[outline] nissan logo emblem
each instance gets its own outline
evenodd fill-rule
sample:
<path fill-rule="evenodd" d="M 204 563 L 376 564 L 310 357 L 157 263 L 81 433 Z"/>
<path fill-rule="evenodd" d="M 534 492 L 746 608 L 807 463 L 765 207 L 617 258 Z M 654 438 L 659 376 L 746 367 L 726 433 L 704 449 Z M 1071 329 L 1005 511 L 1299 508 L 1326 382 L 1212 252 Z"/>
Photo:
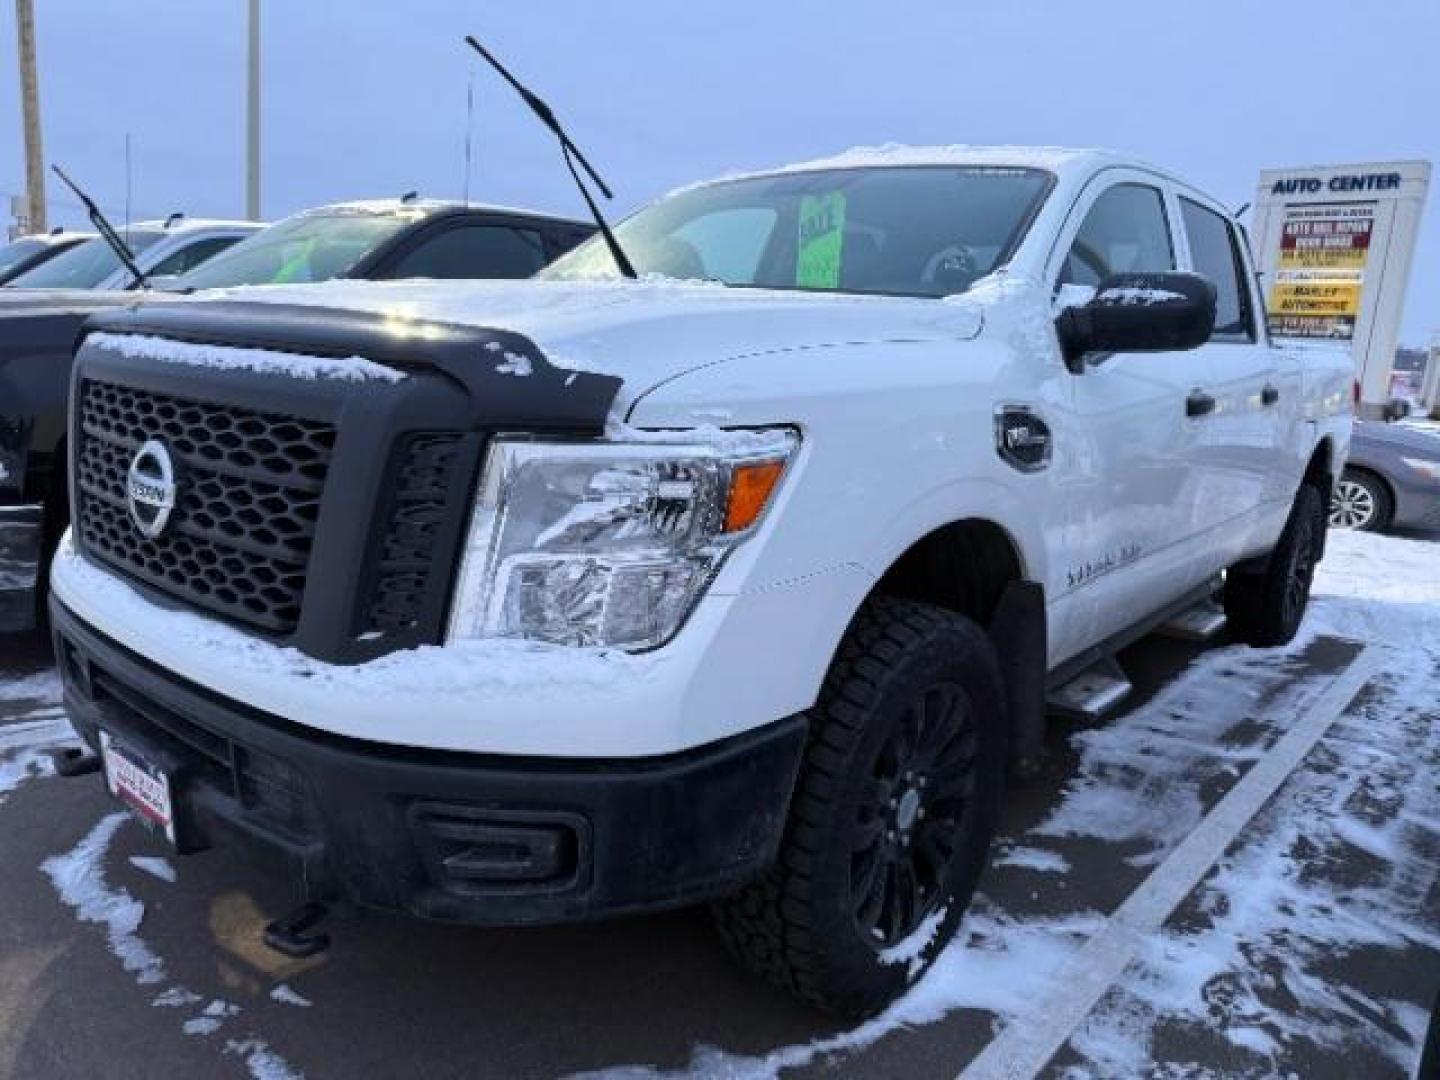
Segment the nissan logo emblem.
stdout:
<path fill-rule="evenodd" d="M 127 476 L 127 504 L 131 519 L 142 534 L 150 538 L 158 537 L 164 529 L 175 506 L 177 491 L 173 461 L 165 445 L 157 439 L 149 439 L 141 446 L 131 461 Z"/>

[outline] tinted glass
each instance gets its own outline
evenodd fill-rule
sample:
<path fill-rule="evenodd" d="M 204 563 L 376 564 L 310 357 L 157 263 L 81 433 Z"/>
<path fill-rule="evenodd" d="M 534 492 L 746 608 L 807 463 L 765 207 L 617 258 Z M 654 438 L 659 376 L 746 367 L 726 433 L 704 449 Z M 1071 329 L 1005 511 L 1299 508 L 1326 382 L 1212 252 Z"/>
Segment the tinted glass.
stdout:
<path fill-rule="evenodd" d="M 1217 288 L 1217 313 L 1213 337 L 1247 340 L 1252 338 L 1249 295 L 1243 284 L 1243 263 L 1237 249 L 1232 228 L 1222 216 L 1187 199 L 1181 198 L 1182 216 L 1189 242 L 1194 270 L 1208 278 Z"/>
<path fill-rule="evenodd" d="M 1176 268 L 1162 195 L 1158 189 L 1138 184 L 1119 184 L 1109 189 L 1092 205 L 1066 257 L 1058 283 L 1095 287 L 1106 277 L 1116 273 L 1168 271 Z"/>
<path fill-rule="evenodd" d="M 207 238 L 188 245 L 166 257 L 149 272 L 150 276 L 156 277 L 181 274 L 200 265 L 215 255 L 235 245 L 240 238 L 233 236 Z"/>
<path fill-rule="evenodd" d="M 35 239 L 21 239 L 6 245 L 0 249 L 0 277 L 31 258 L 47 246 L 43 241 Z"/>
<path fill-rule="evenodd" d="M 448 229 L 426 240 L 418 247 L 405 255 L 386 276 L 392 278 L 427 278 L 450 279 L 477 278 L 528 278 L 542 268 L 546 261 L 542 237 L 536 231 L 503 226 L 481 225 L 463 225 Z"/>
<path fill-rule="evenodd" d="M 1032 169 L 924 166 L 841 169 L 725 181 L 681 191 L 641 211 L 618 227 L 619 240 L 639 273 L 717 281 L 728 285 L 938 297 L 963 291 L 1007 260 L 1048 189 L 1050 175 Z M 602 238 L 595 237 L 542 272 L 543 278 L 570 279 L 619 276 Z"/>
<path fill-rule="evenodd" d="M 104 240 L 96 238 L 88 240 L 18 276 L 8 284 L 12 287 L 33 288 L 93 288 L 121 267 L 120 260 Z M 133 253 L 139 253 L 158 241 L 163 234 L 158 230 L 132 230 L 120 232 Z"/>
<path fill-rule="evenodd" d="M 248 285 L 296 283 L 321 281 L 344 274 L 394 234 L 424 218 L 424 211 L 379 212 L 368 210 L 337 209 L 298 215 L 253 234 L 183 276 L 178 285 L 182 288 L 202 289 Z"/>

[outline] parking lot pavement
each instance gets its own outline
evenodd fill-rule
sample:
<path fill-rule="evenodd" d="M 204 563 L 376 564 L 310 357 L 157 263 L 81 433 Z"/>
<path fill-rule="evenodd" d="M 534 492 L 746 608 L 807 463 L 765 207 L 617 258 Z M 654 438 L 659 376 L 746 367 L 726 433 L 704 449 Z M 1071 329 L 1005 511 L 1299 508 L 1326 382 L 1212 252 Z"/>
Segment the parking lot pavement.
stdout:
<path fill-rule="evenodd" d="M 45 750 L 68 737 L 40 643 L 0 639 L 0 911 L 0 1077 L 147 1076 L 181 1070 L 260 1078 L 416 1075 L 433 1077 L 714 1076 L 980 1077 L 1029 1060 L 1015 1075 L 1132 1076 L 1165 1062 L 1171 1074 L 1405 1077 L 1414 1066 L 1440 969 L 1440 544 L 1337 535 L 1301 640 L 1274 652 L 1150 640 L 1126 655 L 1138 689 L 1126 712 L 1086 731 L 1055 726 L 1044 775 L 1011 791 L 998 852 L 959 940 L 914 991 L 880 1018 L 856 1028 L 835 1024 L 756 984 L 728 963 L 700 911 L 556 930 L 478 931 L 337 912 L 331 952 L 311 962 L 287 961 L 260 945 L 260 928 L 294 901 L 277 879 L 221 850 L 177 860 L 105 798 L 99 779 L 50 777 Z"/>

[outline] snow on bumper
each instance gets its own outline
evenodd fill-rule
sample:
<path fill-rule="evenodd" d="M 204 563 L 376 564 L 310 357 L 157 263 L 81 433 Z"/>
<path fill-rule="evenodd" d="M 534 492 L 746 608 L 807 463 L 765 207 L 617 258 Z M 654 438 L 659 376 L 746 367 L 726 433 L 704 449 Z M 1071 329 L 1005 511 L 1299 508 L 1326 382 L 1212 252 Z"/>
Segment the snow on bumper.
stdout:
<path fill-rule="evenodd" d="M 164 607 L 79 554 L 67 534 L 51 569 L 53 594 L 72 614 L 120 644 L 177 676 L 258 710 L 319 731 L 380 743 L 439 750 L 575 758 L 644 757 L 675 753 L 760 727 L 810 706 L 834 648 L 830 611 L 837 598 L 863 594 L 869 583 L 861 568 L 848 566 L 754 593 L 706 596 L 675 640 L 650 654 L 581 650 L 542 644 L 494 640 L 419 647 L 355 666 L 329 665 L 193 612 Z"/>

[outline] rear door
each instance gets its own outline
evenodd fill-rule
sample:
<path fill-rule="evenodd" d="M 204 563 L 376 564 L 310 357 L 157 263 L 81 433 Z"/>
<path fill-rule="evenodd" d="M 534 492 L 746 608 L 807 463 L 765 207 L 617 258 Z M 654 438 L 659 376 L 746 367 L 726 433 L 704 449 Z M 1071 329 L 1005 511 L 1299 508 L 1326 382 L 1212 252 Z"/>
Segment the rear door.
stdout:
<path fill-rule="evenodd" d="M 1204 546 L 1217 570 L 1244 554 L 1269 502 L 1289 496 L 1280 455 L 1282 417 L 1294 413 L 1300 392 L 1298 371 L 1280 371 L 1259 315 L 1253 279 L 1240 233 L 1230 217 L 1197 195 L 1181 191 L 1176 199 L 1184 232 L 1186 267 L 1212 281 L 1217 291 L 1217 321 L 1209 343 L 1201 348 L 1211 376 L 1205 391 L 1215 399 L 1214 410 L 1199 428 L 1196 462 L 1200 475 L 1198 532 L 1211 538 Z"/>

